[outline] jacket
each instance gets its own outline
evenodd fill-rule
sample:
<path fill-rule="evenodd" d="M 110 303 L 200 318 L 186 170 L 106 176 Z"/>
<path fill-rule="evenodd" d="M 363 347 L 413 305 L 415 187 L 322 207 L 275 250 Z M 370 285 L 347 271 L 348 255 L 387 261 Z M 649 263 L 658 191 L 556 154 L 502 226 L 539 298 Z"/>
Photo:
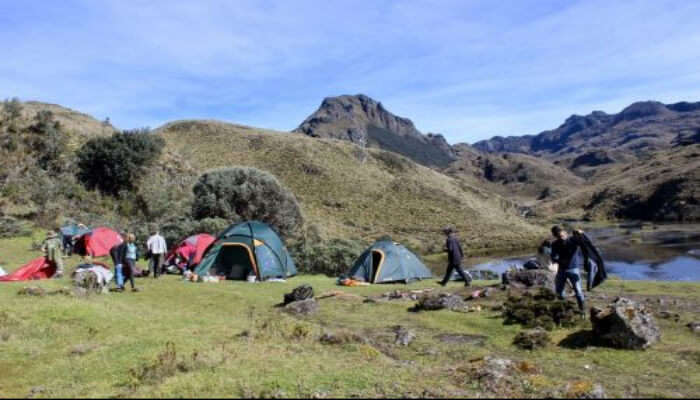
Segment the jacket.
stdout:
<path fill-rule="evenodd" d="M 590 290 L 603 283 L 607 278 L 607 273 L 604 261 L 599 251 L 593 244 L 589 237 L 584 233 L 579 236 L 580 247 L 584 258 L 584 270 L 588 273 L 587 286 L 587 290 Z"/>
<path fill-rule="evenodd" d="M 127 251 L 127 242 L 123 242 L 120 244 L 116 245 L 110 249 L 110 255 L 115 266 L 121 264 L 123 265 L 125 263 Z M 136 254 L 136 260 L 140 259 L 139 258 L 139 250 L 137 245 Z"/>
<path fill-rule="evenodd" d="M 462 248 L 456 236 L 451 234 L 447 237 L 445 248 L 448 254 L 448 262 L 450 266 L 461 266 L 464 255 Z"/>

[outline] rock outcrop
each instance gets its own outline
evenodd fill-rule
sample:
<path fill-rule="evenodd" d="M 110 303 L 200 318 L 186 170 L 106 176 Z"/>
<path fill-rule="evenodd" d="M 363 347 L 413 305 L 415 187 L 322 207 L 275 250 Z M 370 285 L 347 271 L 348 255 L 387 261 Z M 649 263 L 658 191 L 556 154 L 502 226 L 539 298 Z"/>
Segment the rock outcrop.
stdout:
<path fill-rule="evenodd" d="M 401 154 L 423 165 L 438 167 L 445 167 L 455 159 L 454 151 L 441 134 L 430 134 L 424 135 L 416 129 L 413 123 L 410 119 L 399 117 L 386 110 L 382 104 L 362 94 L 353 96 L 347 95 L 325 98 L 318 110 L 304 120 L 294 132 L 305 134 L 312 137 L 341 139 L 355 143 L 359 145 L 379 148 Z"/>
<path fill-rule="evenodd" d="M 595 338 L 599 344 L 622 349 L 642 350 L 647 348 L 660 340 L 660 331 L 650 311 L 649 312 L 643 304 L 621 297 L 605 308 L 591 308 L 591 321 Z"/>

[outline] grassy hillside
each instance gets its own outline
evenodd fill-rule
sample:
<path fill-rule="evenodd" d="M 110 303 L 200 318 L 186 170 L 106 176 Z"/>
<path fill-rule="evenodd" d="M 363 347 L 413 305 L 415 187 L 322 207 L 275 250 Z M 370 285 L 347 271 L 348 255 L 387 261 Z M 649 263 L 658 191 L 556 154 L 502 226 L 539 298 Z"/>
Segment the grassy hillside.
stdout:
<path fill-rule="evenodd" d="M 593 218 L 647 219 L 687 221 L 697 221 L 700 217 L 700 210 L 698 182 L 700 182 L 700 145 L 695 144 L 653 154 L 641 160 L 625 164 L 614 164 L 598 170 L 585 186 L 572 190 L 570 194 L 561 198 L 538 205 L 538 213 L 544 215 L 558 214 L 587 215 Z"/>
<path fill-rule="evenodd" d="M 432 245 L 441 246 L 440 228 L 448 224 L 456 224 L 469 249 L 481 251 L 517 247 L 532 244 L 543 231 L 516 216 L 510 202 L 496 195 L 417 164 L 399 155 L 375 149 L 364 150 L 358 146 L 339 140 L 310 138 L 305 136 L 261 130 L 242 126 L 211 121 L 181 121 L 168 124 L 156 131 L 166 139 L 168 150 L 181 155 L 194 170 L 202 172 L 208 169 L 234 165 L 252 166 L 271 172 L 298 197 L 307 220 L 325 238 L 348 237 L 372 240 L 386 234 L 427 251 Z"/>
<path fill-rule="evenodd" d="M 574 349 L 558 345 L 566 337 L 590 325 L 552 331 L 552 344 L 543 350 L 522 351 L 510 344 L 521 327 L 505 324 L 491 307 L 504 301 L 505 293 L 498 290 L 488 299 L 477 301 L 483 311 L 464 313 L 445 311 L 414 313 L 406 311 L 414 302 L 397 300 L 372 304 L 363 303 L 364 296 L 373 296 L 396 289 L 438 288 L 431 280 L 412 285 L 380 285 L 362 288 L 338 288 L 330 277 L 301 275 L 284 283 L 184 283 L 170 275 L 160 280 L 137 279 L 141 293 L 127 292 L 80 298 L 62 296 L 33 297 L 16 294 L 26 283 L 0 283 L 0 397 L 309 397 L 573 397 L 593 383 L 600 383 L 609 397 L 697 397 L 700 393 L 700 357 L 696 335 L 683 325 L 696 316 L 700 291 L 696 283 L 653 283 L 610 281 L 591 295 L 593 305 L 600 305 L 619 295 L 629 296 L 659 310 L 662 298 L 666 309 L 680 314 L 681 322 L 658 318 L 663 340 L 646 351 L 629 351 L 601 348 Z M 312 317 L 295 318 L 274 307 L 285 292 L 302 283 L 312 284 L 317 295 L 336 289 L 348 295 L 320 300 L 320 312 Z M 516 370 L 493 386 L 482 382 L 470 371 L 484 355 L 516 361 Z M 0 240 L 0 263 L 12 271 L 19 261 L 33 258 L 29 238 Z M 395 345 L 393 329 L 397 324 L 415 332 L 416 340 L 406 347 Z M 442 335 L 485 335 L 484 344 L 446 343 L 438 338 Z M 326 332 L 347 338 L 347 344 L 324 344 L 318 339 Z M 70 285 L 67 279 L 30 283 L 50 290 Z M 462 288 L 454 282 L 445 290 L 455 292 Z M 359 343 L 354 336 L 367 339 Z"/>
<path fill-rule="evenodd" d="M 525 205 L 535 204 L 538 200 L 557 198 L 566 193 L 571 189 L 583 184 L 585 180 L 570 171 L 547 160 L 525 154 L 511 153 L 484 153 L 464 144 L 455 145 L 457 160 L 443 171 L 448 175 L 462 179 L 494 192 Z"/>

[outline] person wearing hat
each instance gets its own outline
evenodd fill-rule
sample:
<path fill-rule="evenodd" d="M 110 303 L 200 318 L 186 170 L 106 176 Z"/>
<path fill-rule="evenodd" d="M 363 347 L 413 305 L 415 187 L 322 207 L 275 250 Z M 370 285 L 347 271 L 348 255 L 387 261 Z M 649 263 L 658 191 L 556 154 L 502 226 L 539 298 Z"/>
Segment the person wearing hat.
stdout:
<path fill-rule="evenodd" d="M 62 242 L 58 234 L 52 230 L 47 233 L 46 239 L 43 243 L 41 249 L 43 251 L 48 262 L 52 263 L 56 268 L 56 272 L 55 277 L 59 278 L 63 276 L 63 267 L 62 252 L 61 250 L 62 246 Z"/>
<path fill-rule="evenodd" d="M 456 235 L 455 229 L 452 227 L 445 227 L 442 232 L 446 235 L 445 251 L 448 253 L 448 266 L 444 278 L 439 284 L 445 286 L 450 279 L 455 269 L 465 282 L 465 286 L 470 286 L 472 279 L 470 275 L 464 271 L 461 265 L 464 255 L 462 248 Z"/>

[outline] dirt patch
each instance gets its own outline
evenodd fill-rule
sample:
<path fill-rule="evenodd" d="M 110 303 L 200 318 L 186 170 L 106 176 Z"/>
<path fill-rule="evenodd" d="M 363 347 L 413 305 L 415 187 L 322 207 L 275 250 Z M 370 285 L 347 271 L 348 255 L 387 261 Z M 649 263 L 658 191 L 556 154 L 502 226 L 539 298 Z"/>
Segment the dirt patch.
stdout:
<path fill-rule="evenodd" d="M 82 356 L 87 354 L 93 351 L 99 347 L 98 345 L 94 344 L 78 344 L 74 346 L 73 346 L 69 352 L 69 355 L 74 356 Z"/>
<path fill-rule="evenodd" d="M 187 373 L 199 369 L 209 367 L 214 367 L 221 364 L 226 361 L 228 352 L 223 348 L 216 352 L 218 355 L 218 359 L 209 355 L 195 351 L 188 356 L 178 357 L 175 344 L 169 341 L 165 346 L 165 350 L 157 355 L 155 360 L 143 363 L 131 369 L 130 372 L 131 381 L 129 385 L 133 388 L 141 386 L 145 384 L 155 384 L 178 373 Z"/>

